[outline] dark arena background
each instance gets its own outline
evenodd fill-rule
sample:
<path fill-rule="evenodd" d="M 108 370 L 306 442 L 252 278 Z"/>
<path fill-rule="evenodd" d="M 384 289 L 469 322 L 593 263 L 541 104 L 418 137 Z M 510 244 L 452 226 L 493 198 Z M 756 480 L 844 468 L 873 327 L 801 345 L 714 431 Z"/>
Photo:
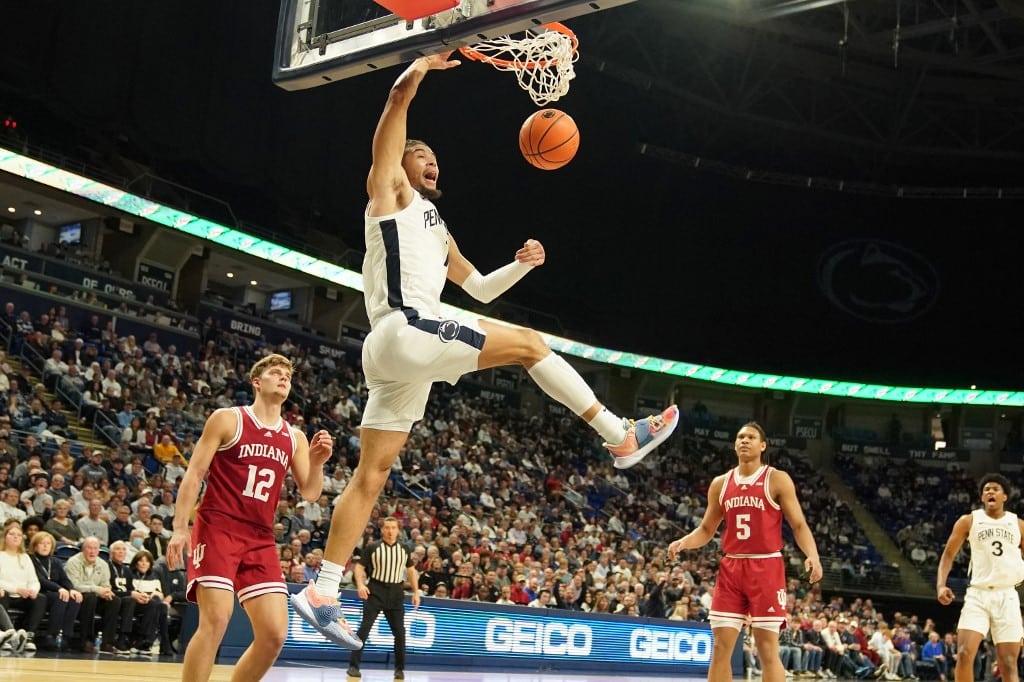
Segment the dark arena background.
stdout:
<path fill-rule="evenodd" d="M 1024 197 L 1024 8 L 1018 0 L 513 0 L 462 2 L 482 14 L 469 37 L 436 18 L 405 22 L 371 0 L 187 3 L 38 1 L 4 7 L 0 46 L 0 327 L 0 459 L 5 517 L 54 513 L 31 495 L 38 466 L 54 500 L 67 496 L 79 517 L 93 452 L 101 453 L 93 491 L 111 522 L 121 501 L 172 518 L 178 470 L 156 456 L 152 439 L 166 433 L 186 461 L 210 411 L 251 400 L 244 372 L 268 348 L 288 354 L 299 364 L 285 418 L 302 430 L 330 429 L 337 448 L 325 471 L 327 498 L 295 525 L 294 482 L 282 493 L 282 572 L 296 584 L 315 574 L 333 500 L 359 462 L 359 417 L 366 395 L 359 349 L 368 330 L 360 273 L 371 137 L 391 85 L 412 57 L 474 41 L 503 10 L 530 25 L 561 19 L 580 40 L 570 92 L 549 106 L 569 113 L 580 128 L 580 151 L 566 167 L 545 172 L 526 164 L 517 145 L 520 123 L 538 108 L 510 75 L 473 61 L 426 76 L 410 109 L 408 132 L 438 153 L 441 214 L 460 249 L 484 274 L 506 263 L 528 237 L 543 242 L 548 260 L 497 301 L 484 305 L 449 286 L 446 315 L 488 318 L 536 328 L 618 414 L 644 416 L 675 401 L 684 418 L 672 439 L 633 471 L 614 470 L 595 436 L 514 367 L 482 372 L 437 386 L 376 507 L 375 516 L 397 515 L 422 570 L 441 557 L 419 610 L 409 609 L 409 680 L 543 680 L 705 676 L 711 648 L 707 612 L 719 557 L 717 543 L 671 561 L 666 546 L 699 524 L 710 480 L 735 464 L 732 442 L 739 426 L 754 418 L 769 431 L 771 463 L 792 475 L 823 559 L 825 578 L 811 587 L 787 527 L 788 607 L 808 630 L 816 619 L 891 628 L 897 645 L 919 653 L 929 631 L 955 632 L 970 556 L 961 552 L 950 575 L 957 602 L 945 608 L 934 597 L 937 562 L 954 521 L 978 504 L 977 480 L 1001 472 L 1015 486 L 1007 508 L 1018 513 L 1024 473 L 1020 215 Z M 197 613 L 176 599 L 166 651 L 116 656 L 82 653 L 78 629 L 61 635 L 72 651 L 0 652 L 16 680 L 36 675 L 176 678 Z M 348 658 L 291 614 L 288 639 L 272 680 L 339 679 Z M 549 610 L 493 602 L 520 574 L 531 591 L 579 582 Z M 391 679 L 392 634 L 380 621 L 366 646 L 364 678 Z M 239 610 L 220 651 L 214 679 L 225 679 L 252 636 Z M 345 614 L 358 623 L 360 600 L 346 590 Z M 938 679 L 935 667 L 918 661 L 909 674 Z M 737 649 L 734 675 L 757 674 Z M 993 675 L 983 648 L 975 677 Z M 62 541 L 57 555 L 66 560 L 78 549 Z"/>

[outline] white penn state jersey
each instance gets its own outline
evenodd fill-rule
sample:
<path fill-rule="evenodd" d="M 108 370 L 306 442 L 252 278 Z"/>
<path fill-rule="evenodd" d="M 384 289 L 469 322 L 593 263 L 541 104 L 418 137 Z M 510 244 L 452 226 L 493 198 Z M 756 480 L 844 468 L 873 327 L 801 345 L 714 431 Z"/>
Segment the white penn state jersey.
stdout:
<path fill-rule="evenodd" d="M 969 541 L 971 553 L 970 574 L 970 585 L 977 587 L 1011 587 L 1024 581 L 1024 560 L 1021 553 L 1021 535 L 1017 515 L 1006 511 L 1001 518 L 995 519 L 987 515 L 982 508 L 972 511 L 972 524 L 969 535 Z"/>
<path fill-rule="evenodd" d="M 440 298 L 447 276 L 449 233 L 435 206 L 417 192 L 413 192 L 413 199 L 408 206 L 394 214 L 383 216 L 364 215 L 366 252 L 363 264 L 364 296 L 369 321 L 372 328 L 383 317 L 394 310 L 415 309 L 421 317 L 440 319 Z"/>

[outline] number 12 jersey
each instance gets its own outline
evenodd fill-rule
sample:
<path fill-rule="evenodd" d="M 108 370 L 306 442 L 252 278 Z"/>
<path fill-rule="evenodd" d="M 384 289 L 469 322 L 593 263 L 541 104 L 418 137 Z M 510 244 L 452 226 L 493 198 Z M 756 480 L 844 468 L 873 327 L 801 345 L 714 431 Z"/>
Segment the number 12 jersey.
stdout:
<path fill-rule="evenodd" d="M 204 515 L 213 512 L 272 532 L 274 520 L 283 481 L 288 471 L 295 448 L 295 441 L 291 426 L 282 418 L 273 426 L 265 425 L 258 420 L 249 406 L 231 408 L 237 417 L 236 433 L 231 441 L 219 447 L 211 463 L 207 478 L 207 487 L 197 513 Z"/>

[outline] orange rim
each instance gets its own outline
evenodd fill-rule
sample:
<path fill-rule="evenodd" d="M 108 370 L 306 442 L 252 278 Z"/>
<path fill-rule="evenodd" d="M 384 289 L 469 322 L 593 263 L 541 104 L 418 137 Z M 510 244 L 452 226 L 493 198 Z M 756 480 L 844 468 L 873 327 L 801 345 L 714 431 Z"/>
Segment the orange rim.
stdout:
<path fill-rule="evenodd" d="M 470 45 L 459 48 L 460 52 L 466 57 L 470 59 L 494 65 L 494 66 L 509 69 L 531 69 L 544 68 L 557 65 L 560 60 L 556 59 L 523 62 L 493 57 L 479 51 Z M 543 25 L 543 28 L 561 33 L 569 37 L 572 43 L 572 53 L 576 55 L 578 47 L 578 39 L 573 31 L 559 21 Z"/>

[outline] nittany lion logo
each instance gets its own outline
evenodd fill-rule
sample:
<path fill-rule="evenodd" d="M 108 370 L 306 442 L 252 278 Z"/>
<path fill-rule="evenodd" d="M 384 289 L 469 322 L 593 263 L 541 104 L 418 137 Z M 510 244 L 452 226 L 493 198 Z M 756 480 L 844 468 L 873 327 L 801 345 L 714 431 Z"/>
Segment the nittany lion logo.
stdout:
<path fill-rule="evenodd" d="M 439 323 L 438 332 L 438 336 L 443 343 L 448 343 L 457 339 L 460 328 L 460 324 L 454 320 L 444 320 Z"/>
<path fill-rule="evenodd" d="M 923 255 L 897 244 L 876 239 L 858 239 L 835 244 L 822 255 L 818 265 L 818 277 L 821 290 L 833 305 L 848 314 L 869 322 L 898 323 L 909 321 L 927 312 L 937 301 L 940 285 L 938 273 L 934 267 Z"/>

